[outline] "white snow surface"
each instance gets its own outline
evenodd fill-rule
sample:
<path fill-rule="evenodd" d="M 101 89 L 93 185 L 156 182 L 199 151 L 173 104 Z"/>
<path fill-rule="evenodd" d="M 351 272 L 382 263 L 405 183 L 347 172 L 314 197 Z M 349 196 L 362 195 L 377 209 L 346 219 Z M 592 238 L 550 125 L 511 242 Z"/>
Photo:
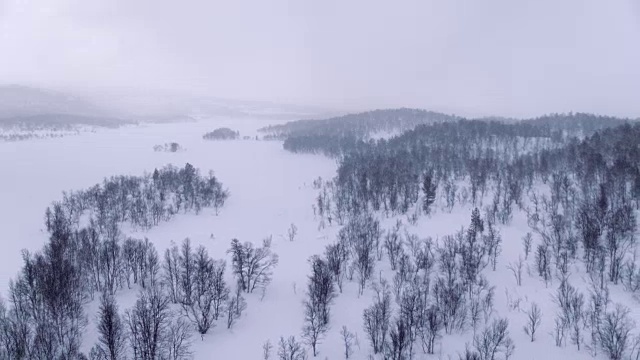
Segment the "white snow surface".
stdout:
<path fill-rule="evenodd" d="M 338 224 L 320 230 L 311 208 L 318 191 L 311 186 L 315 178 L 331 179 L 335 174 L 336 162 L 323 156 L 291 154 L 282 149 L 282 142 L 248 140 L 226 141 L 204 141 L 201 135 L 218 127 L 226 126 L 255 138 L 258 128 L 268 125 L 264 120 L 238 119 L 216 119 L 191 123 L 143 125 L 82 134 L 73 137 L 0 143 L 0 228 L 3 236 L 0 266 L 0 289 L 5 295 L 10 279 L 18 272 L 21 265 L 20 249 L 39 250 L 47 239 L 43 226 L 44 209 L 53 201 L 61 199 L 62 191 L 83 189 L 102 181 L 107 176 L 124 174 L 137 175 L 171 163 L 181 167 L 188 161 L 204 174 L 211 169 L 230 192 L 230 198 L 217 217 L 210 209 L 198 214 L 179 215 L 146 232 L 131 232 L 132 237 L 149 237 L 160 254 L 173 242 L 179 243 L 188 236 L 195 245 L 204 245 L 212 256 L 230 261 L 226 251 L 232 238 L 259 244 L 268 235 L 273 235 L 273 248 L 281 260 L 262 300 L 262 293 L 247 294 L 248 308 L 232 329 L 227 330 L 223 320 L 202 338 L 194 332 L 193 347 L 194 359 L 262 359 L 262 343 L 270 339 L 276 351 L 279 337 L 293 335 L 299 339 L 303 322 L 303 302 L 310 268 L 308 260 L 311 255 L 322 253 L 326 245 L 334 241 L 339 228 Z M 517 345 L 512 360 L 539 359 L 592 359 L 587 350 L 577 351 L 574 345 L 556 347 L 552 338 L 553 320 L 558 307 L 551 301 L 558 284 L 557 280 L 547 288 L 537 276 L 524 273 L 522 286 L 518 287 L 506 266 L 522 253 L 522 237 L 528 230 L 524 213 L 516 212 L 512 225 L 501 228 L 503 250 L 496 272 L 487 267 L 485 274 L 496 290 L 496 316 L 510 318 L 510 335 Z M 331 330 L 319 346 L 318 359 L 344 359 L 339 331 L 343 325 L 357 334 L 358 343 L 352 359 L 368 359 L 372 351 L 362 327 L 362 310 L 372 303 L 372 290 L 359 297 L 356 284 L 346 281 L 343 293 L 338 295 L 331 309 Z M 469 223 L 471 207 L 467 206 L 449 213 L 439 210 L 430 217 L 421 217 L 416 226 L 406 225 L 409 231 L 420 236 L 438 238 L 455 232 Z M 436 355 L 425 355 L 416 343 L 416 359 L 456 359 L 473 337 L 471 329 L 462 334 L 443 336 L 436 346 Z M 525 311 L 533 300 L 541 306 L 543 317 L 536 341 L 532 343 L 522 330 L 526 317 Z M 88 326 L 82 349 L 87 352 L 97 339 L 94 322 L 98 305 L 95 301 L 87 305 Z M 618 287 L 611 286 L 611 299 L 631 307 L 633 319 L 640 320 L 640 310 L 635 299 Z M 176 153 L 154 152 L 152 145 L 174 141 L 182 145 L 188 150 Z M 135 301 L 137 290 L 119 291 L 118 298 L 121 312 L 131 307 Z M 576 268 L 570 280 L 588 296 L 582 270 Z M 393 277 L 389 265 L 384 261 L 376 264 L 375 277 Z M 288 227 L 293 223 L 298 227 L 298 234 L 293 243 L 285 238 Z M 509 309 L 506 292 L 514 299 L 521 298 L 520 309 Z M 390 228 L 397 220 L 381 217 L 383 228 Z M 530 255 L 528 263 L 533 273 L 533 261 Z"/>

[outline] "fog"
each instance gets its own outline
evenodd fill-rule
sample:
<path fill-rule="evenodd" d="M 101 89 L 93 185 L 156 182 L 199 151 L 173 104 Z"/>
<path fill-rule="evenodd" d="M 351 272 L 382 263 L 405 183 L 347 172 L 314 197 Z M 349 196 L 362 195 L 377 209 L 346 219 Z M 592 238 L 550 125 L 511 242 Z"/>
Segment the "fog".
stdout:
<path fill-rule="evenodd" d="M 172 91 L 234 99 L 259 100 L 320 106 L 344 110 L 407 106 L 471 115 L 531 116 L 551 112 L 584 111 L 640 118 L 640 1 L 636 0 L 423 0 L 419 1 L 337 0 L 310 1 L 292 0 L 179 1 L 157 0 L 0 0 L 0 84 L 23 84 L 86 91 L 124 89 Z"/>

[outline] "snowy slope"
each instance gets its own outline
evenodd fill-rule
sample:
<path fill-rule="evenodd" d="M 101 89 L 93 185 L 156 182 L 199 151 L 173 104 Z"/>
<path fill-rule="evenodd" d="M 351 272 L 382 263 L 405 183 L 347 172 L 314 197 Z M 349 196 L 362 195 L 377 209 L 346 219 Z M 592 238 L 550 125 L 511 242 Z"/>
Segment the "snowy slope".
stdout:
<path fill-rule="evenodd" d="M 258 244 L 267 236 L 273 235 L 273 247 L 281 260 L 265 294 L 247 294 L 248 308 L 232 331 L 222 323 L 201 339 L 194 333 L 193 348 L 196 359 L 261 359 L 263 342 L 270 340 L 275 346 L 280 336 L 299 335 L 303 321 L 302 303 L 309 270 L 308 257 L 321 254 L 328 243 L 333 242 L 339 229 L 337 224 L 320 230 L 311 206 L 317 193 L 311 182 L 319 176 L 328 180 L 335 174 L 336 162 L 322 156 L 290 154 L 284 151 L 281 142 L 246 140 L 213 142 L 202 140 L 201 135 L 217 127 L 226 126 L 240 131 L 241 135 L 255 136 L 265 122 L 246 119 L 217 119 L 197 123 L 148 125 L 87 133 L 74 137 L 0 144 L 1 191 L 0 226 L 3 235 L 2 260 L 0 264 L 0 290 L 5 294 L 9 281 L 21 266 L 20 249 L 40 249 L 46 239 L 43 229 L 43 210 L 65 190 L 83 189 L 101 181 L 106 176 L 121 174 L 139 175 L 170 163 L 181 166 L 188 162 L 206 172 L 211 169 L 232 194 L 218 216 L 208 210 L 198 215 L 181 215 L 146 232 L 130 232 L 135 237 L 149 237 L 160 254 L 173 242 L 179 243 L 188 236 L 195 246 L 203 244 L 214 258 L 230 259 L 225 252 L 233 238 Z M 503 252 L 495 272 L 487 267 L 485 274 L 496 290 L 496 316 L 510 318 L 510 334 L 517 346 L 512 359 L 592 359 L 587 350 L 577 351 L 574 346 L 556 347 L 552 337 L 554 315 L 558 308 L 551 300 L 559 282 L 555 281 L 548 287 L 536 276 L 525 273 L 522 286 L 518 287 L 506 266 L 522 253 L 522 237 L 528 230 L 525 213 L 517 212 L 510 226 L 501 228 Z M 332 308 L 331 329 L 319 348 L 319 359 L 344 359 L 339 330 L 344 325 L 357 335 L 359 346 L 355 347 L 354 359 L 368 359 L 372 349 L 362 329 L 362 310 L 371 304 L 372 290 L 359 297 L 356 283 L 347 283 L 343 293 L 339 294 Z M 407 225 L 407 230 L 422 237 L 441 238 L 469 225 L 471 207 L 457 208 L 450 214 L 440 210 L 428 218 L 422 216 L 416 225 Z M 418 347 L 415 359 L 456 359 L 474 334 L 468 329 L 464 334 L 445 336 L 437 343 L 435 355 L 425 356 Z M 543 317 L 537 341 L 532 344 L 522 330 L 530 303 L 534 301 L 541 306 Z M 633 318 L 640 322 L 640 311 L 635 300 L 619 288 L 612 287 L 612 299 L 634 309 Z M 175 153 L 153 152 L 154 145 L 173 141 L 180 143 L 187 150 Z M 120 310 L 128 309 L 135 301 L 135 290 L 119 292 Z M 392 274 L 387 261 L 376 263 L 375 278 L 385 277 L 391 280 Z M 96 340 L 95 325 L 89 325 L 83 348 L 87 352 Z M 571 284 L 587 289 L 580 268 L 572 270 Z M 287 229 L 293 222 L 300 229 L 293 243 L 285 238 Z M 87 306 L 87 316 L 93 323 L 97 306 L 95 302 Z M 397 219 L 381 219 L 384 228 L 390 228 Z M 508 297 L 512 304 L 520 299 L 519 308 L 510 307 Z"/>

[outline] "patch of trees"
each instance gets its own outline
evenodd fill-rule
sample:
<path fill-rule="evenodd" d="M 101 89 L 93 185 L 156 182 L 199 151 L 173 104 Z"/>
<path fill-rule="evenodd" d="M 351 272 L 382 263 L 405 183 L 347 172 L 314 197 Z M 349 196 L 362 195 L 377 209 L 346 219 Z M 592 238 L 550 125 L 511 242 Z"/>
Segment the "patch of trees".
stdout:
<path fill-rule="evenodd" d="M 23 265 L 19 275 L 10 283 L 7 303 L 0 301 L 0 357 L 15 359 L 81 359 L 85 356 L 79 350 L 83 332 L 87 325 L 84 305 L 97 294 L 101 294 L 97 323 L 100 339 L 89 355 L 91 359 L 120 359 L 125 352 L 137 359 L 187 359 L 189 339 L 194 327 L 204 334 L 228 308 L 233 319 L 237 319 L 247 305 L 239 292 L 232 295 L 224 282 L 225 261 L 211 259 L 204 248 L 191 249 L 189 240 L 185 240 L 179 252 L 176 246 L 166 251 L 163 263 L 151 241 L 125 237 L 120 228 L 121 223 L 127 221 L 135 224 L 145 212 L 135 212 L 139 204 L 165 204 L 155 210 L 173 214 L 172 207 L 185 211 L 213 205 L 217 200 L 220 207 L 228 195 L 212 174 L 207 178 L 201 177 L 196 169 L 188 164 L 184 169 L 167 167 L 142 177 L 113 177 L 88 190 L 64 194 L 64 199 L 46 210 L 44 221 L 50 239 L 42 250 L 34 253 L 23 251 Z M 113 295 L 121 288 L 135 286 L 141 289 L 140 297 L 135 306 L 122 317 Z M 181 312 L 170 310 L 170 302 L 181 304 Z"/>
<path fill-rule="evenodd" d="M 420 239 L 407 233 L 402 234 L 400 221 L 376 241 L 377 225 L 371 214 L 350 217 L 340 232 L 336 243 L 328 245 L 323 258 L 314 258 L 313 279 L 323 279 L 325 285 L 330 279 L 340 290 L 344 279 L 354 279 L 361 263 L 369 264 L 364 269 L 371 268 L 386 255 L 395 274 L 391 283 L 383 279 L 371 283 L 375 294 L 372 304 L 363 312 L 363 329 L 374 353 L 389 359 L 411 359 L 420 347 L 424 353 L 434 353 L 436 343 L 445 334 L 460 333 L 473 330 L 473 340 L 461 356 L 470 359 L 487 359 L 510 358 L 516 349 L 509 333 L 508 320 L 494 317 L 494 289 L 481 273 L 488 268 L 495 270 L 501 242 L 494 215 L 489 211 L 482 215 L 477 207 L 472 212 L 469 226 L 437 243 L 429 239 Z M 569 284 L 568 262 L 576 258 L 571 242 L 577 240 L 571 228 L 572 221 L 564 221 L 561 215 L 552 216 L 545 212 L 562 207 L 562 196 L 556 195 L 558 205 L 547 199 L 541 206 L 537 234 L 542 241 L 533 260 L 550 284 L 554 278 L 562 279 L 554 298 L 559 309 L 554 320 L 553 339 L 559 347 L 569 342 L 579 349 L 585 348 L 594 354 L 602 353 L 609 359 L 621 359 L 637 355 L 639 339 L 631 334 L 634 327 L 627 308 L 617 305 L 611 310 L 606 283 L 615 281 L 610 277 L 619 262 L 616 257 L 618 246 L 605 245 L 609 227 L 619 227 L 610 238 L 625 244 L 629 241 L 633 218 L 623 201 L 615 211 L 610 209 L 611 204 L 602 194 L 595 198 L 592 211 L 601 211 L 600 221 L 607 224 L 600 234 L 602 247 L 597 255 L 588 255 L 593 259 L 603 259 L 603 263 L 592 265 L 594 269 L 588 273 L 593 284 L 588 297 Z M 314 322 L 317 312 L 309 311 L 311 302 L 307 301 L 305 307 L 307 334 L 312 351 L 328 330 Z M 537 304 L 533 303 L 526 313 L 525 332 L 531 341 L 536 341 L 543 315 Z M 533 236 L 529 234 L 524 238 L 525 248 L 531 249 Z M 367 255 L 358 260 L 362 243 Z M 523 267 L 511 264 L 515 276 Z M 345 353 L 350 354 L 352 343 L 346 341 Z M 595 224 L 588 223 L 587 233 Z"/>
<path fill-rule="evenodd" d="M 97 316 L 98 341 L 88 355 L 91 360 L 120 359 L 132 356 L 136 359 L 191 359 L 190 343 L 194 332 L 204 335 L 213 327 L 221 323 L 230 329 L 243 313 L 247 306 L 240 283 L 232 289 L 225 281 L 226 261 L 211 258 L 204 247 L 193 248 L 188 238 L 179 247 L 175 245 L 166 250 L 163 260 L 159 258 L 153 244 L 147 241 L 127 239 L 121 246 L 120 241 L 100 240 L 100 249 L 108 245 L 110 259 L 104 262 L 97 261 L 98 275 L 88 270 L 88 253 L 83 250 L 79 233 L 70 230 L 69 223 L 57 216 L 51 228 L 51 242 L 39 253 L 32 255 L 25 252 L 23 269 L 10 286 L 9 303 L 0 302 L 0 356 L 13 359 L 83 359 L 79 349 L 87 320 L 84 307 L 97 291 L 91 283 L 96 275 L 102 282 L 100 305 Z M 266 285 L 267 275 L 277 263 L 275 253 L 265 257 L 248 256 L 248 263 L 253 270 L 249 272 L 250 284 Z M 140 291 L 138 299 L 132 308 L 121 313 L 113 293 L 128 284 L 132 276 L 131 283 L 138 283 Z M 324 290 L 310 284 L 310 288 L 321 292 L 313 303 L 326 325 L 329 317 L 328 307 L 332 298 L 333 281 L 326 282 L 328 270 L 324 270 L 324 284 L 332 286 Z M 134 253 L 129 253 L 124 247 L 133 246 Z"/>
<path fill-rule="evenodd" d="M 155 152 L 176 152 L 183 151 L 184 149 L 181 145 L 175 142 L 170 142 L 172 143 L 166 143 L 162 145 L 155 145 L 153 148 Z"/>
<path fill-rule="evenodd" d="M 240 138 L 240 133 L 229 128 L 223 127 L 224 128 L 219 128 L 207 133 L 203 135 L 203 139 L 208 140 L 235 140 Z"/>
<path fill-rule="evenodd" d="M 204 208 L 213 207 L 217 212 L 224 204 L 229 194 L 211 171 L 207 176 L 201 175 L 199 170 L 187 163 L 182 169 L 170 165 L 141 176 L 117 176 L 106 179 L 101 183 L 85 190 L 63 193 L 63 201 L 54 203 L 54 207 L 59 206 L 73 224 L 77 227 L 82 217 L 86 215 L 102 233 L 120 223 L 127 222 L 136 227 L 148 229 L 163 221 L 167 221 L 176 214 L 192 211 L 198 213 Z M 45 223 L 48 229 L 52 210 L 48 208 L 45 215 Z"/>
<path fill-rule="evenodd" d="M 492 255 L 495 251 L 495 241 L 487 219 L 482 219 L 477 208 L 472 213 L 470 226 L 436 244 L 432 239 L 420 239 L 408 233 L 402 234 L 400 222 L 387 232 L 384 247 L 387 252 L 381 251 L 379 257 L 374 244 L 372 263 L 379 261 L 385 254 L 390 262 L 395 258 L 394 276 L 391 283 L 383 278 L 371 283 L 374 291 L 373 303 L 363 312 L 363 329 L 374 353 L 389 359 L 412 359 L 420 349 L 427 354 L 433 354 L 438 340 L 445 334 L 461 333 L 472 329 L 476 336 L 474 343 L 477 352 L 489 356 L 501 352 L 512 353 L 514 348 L 503 322 L 491 322 L 493 314 L 494 289 L 480 272 L 492 264 Z M 344 265 L 354 253 L 342 249 L 349 249 L 348 236 L 339 236 L 338 242 L 327 247 L 325 254 L 333 281 L 338 283 Z M 345 228 L 356 226 L 351 219 Z M 482 333 L 476 333 L 484 323 L 485 329 Z"/>
<path fill-rule="evenodd" d="M 556 300 L 559 310 L 554 321 L 553 339 L 559 347 L 570 343 L 581 350 L 604 354 L 612 360 L 637 355 L 636 337 L 631 336 L 633 325 L 625 308 L 617 306 L 614 311 L 608 305 L 608 285 L 618 285 L 631 292 L 640 292 L 640 269 L 637 265 L 637 211 L 640 207 L 640 149 L 640 124 L 596 123 L 607 120 L 579 114 L 567 116 L 567 123 L 555 127 L 543 122 L 504 123 L 483 121 L 461 121 L 419 126 L 395 138 L 373 142 L 357 141 L 353 148 L 341 147 L 340 142 L 312 143 L 302 151 L 319 152 L 339 157 L 338 173 L 332 181 L 315 181 L 314 186 L 319 192 L 313 207 L 322 227 L 335 221 L 342 226 L 336 243 L 326 246 L 325 257 L 333 280 L 341 291 L 344 279 L 358 281 L 361 295 L 364 287 L 374 284 L 376 293 L 373 304 L 363 314 L 364 329 L 374 352 L 393 359 L 411 358 L 418 343 L 428 354 L 442 335 L 473 330 L 475 336 L 463 357 L 473 359 L 509 358 L 514 350 L 506 322 L 495 318 L 493 312 L 494 290 L 482 272 L 504 266 L 512 272 L 518 286 L 522 284 L 523 270 L 529 269 L 549 287 L 559 285 Z M 417 216 L 440 210 L 448 211 L 465 204 L 475 206 L 468 228 L 441 239 L 437 244 L 402 232 L 401 222 L 385 231 L 377 225 L 376 215 L 406 215 L 408 223 L 413 224 Z M 530 231 L 523 239 L 524 254 L 515 262 L 501 265 L 502 240 L 497 224 L 508 224 L 516 210 L 526 211 Z M 542 316 L 539 306 L 533 304 L 526 314 L 525 332 L 531 341 L 536 341 Z M 591 287 L 589 294 L 583 294 L 568 283 L 577 264 L 584 268 Z M 394 272 L 392 281 L 375 281 L 367 276 L 385 256 Z M 508 299 L 509 306 L 515 309 L 519 304 Z"/>

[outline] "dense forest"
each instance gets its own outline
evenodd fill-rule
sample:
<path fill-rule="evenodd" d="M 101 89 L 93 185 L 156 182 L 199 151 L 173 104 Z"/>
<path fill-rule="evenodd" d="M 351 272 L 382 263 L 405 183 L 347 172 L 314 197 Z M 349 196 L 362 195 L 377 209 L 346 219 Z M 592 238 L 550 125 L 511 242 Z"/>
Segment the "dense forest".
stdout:
<path fill-rule="evenodd" d="M 584 114 L 548 115 L 526 121 L 458 120 L 423 124 L 390 139 L 369 140 L 362 136 L 362 122 L 332 134 L 327 123 L 301 133 L 289 132 L 283 147 L 292 152 L 321 153 L 339 159 L 339 167 L 334 180 L 314 182 L 319 192 L 313 208 L 322 228 L 335 222 L 342 226 L 337 242 L 326 247 L 325 254 L 313 261 L 303 337 L 313 348 L 329 329 L 325 315 L 314 321 L 314 313 L 326 314 L 344 279 L 357 281 L 361 290 L 369 283 L 375 292 L 373 304 L 363 312 L 363 327 L 374 353 L 386 359 L 412 359 L 419 345 L 424 353 L 434 354 L 434 343 L 444 335 L 472 331 L 474 335 L 461 359 L 508 359 L 515 350 L 507 319 L 494 316 L 495 287 L 488 283 L 483 270 L 495 271 L 502 247 L 499 225 L 509 225 L 516 211 L 525 212 L 530 230 L 522 240 L 523 251 L 518 260 L 507 265 L 519 287 L 525 266 L 547 286 L 558 287 L 553 299 L 558 311 L 545 317 L 555 323 L 553 338 L 556 346 L 571 346 L 614 360 L 640 357 L 640 335 L 634 335 L 630 310 L 610 297 L 610 287 L 617 287 L 636 295 L 640 290 L 640 272 L 636 259 L 637 211 L 640 207 L 640 124 L 628 120 Z M 440 239 L 423 238 L 409 232 L 403 224 L 402 215 L 410 224 L 437 211 L 451 212 L 456 205 L 473 208 L 468 226 Z M 536 303 L 522 310 L 528 318 L 524 331 L 533 342 L 543 314 Z M 377 261 L 388 261 L 394 274 L 391 281 L 375 278 Z M 324 271 L 334 281 L 322 301 L 315 300 Z M 353 334 L 342 328 L 346 358 L 353 347 Z M 381 230 L 379 216 L 398 218 L 395 227 Z M 588 290 L 572 285 L 577 276 L 587 279 Z M 369 113 L 354 116 L 366 123 Z M 576 265 L 585 273 L 571 276 Z M 518 306 L 519 300 L 511 300 L 509 306 Z M 378 129 L 375 120 L 370 128 Z"/>
<path fill-rule="evenodd" d="M 459 127 L 469 125 L 474 126 L 478 129 L 469 131 L 478 131 L 481 137 L 483 131 L 501 132 L 500 136 L 546 137 L 556 143 L 560 143 L 567 139 L 574 138 L 581 139 L 597 131 L 634 122 L 630 120 L 582 113 L 554 114 L 531 119 L 521 120 L 497 118 L 487 118 L 472 120 L 430 112 L 409 109 L 383 110 L 344 116 L 351 121 L 334 127 L 334 122 L 342 118 L 334 118 L 313 123 L 308 120 L 302 120 L 260 129 L 268 136 L 284 140 L 285 149 L 292 152 L 319 153 L 334 157 L 351 152 L 355 149 L 377 142 L 369 136 L 380 131 L 394 132 L 399 130 L 403 132 L 419 128 L 437 131 L 451 131 L 438 126 L 444 124 L 459 123 Z M 502 126 L 501 131 L 495 128 Z M 402 121 L 408 118 L 412 121 Z"/>

